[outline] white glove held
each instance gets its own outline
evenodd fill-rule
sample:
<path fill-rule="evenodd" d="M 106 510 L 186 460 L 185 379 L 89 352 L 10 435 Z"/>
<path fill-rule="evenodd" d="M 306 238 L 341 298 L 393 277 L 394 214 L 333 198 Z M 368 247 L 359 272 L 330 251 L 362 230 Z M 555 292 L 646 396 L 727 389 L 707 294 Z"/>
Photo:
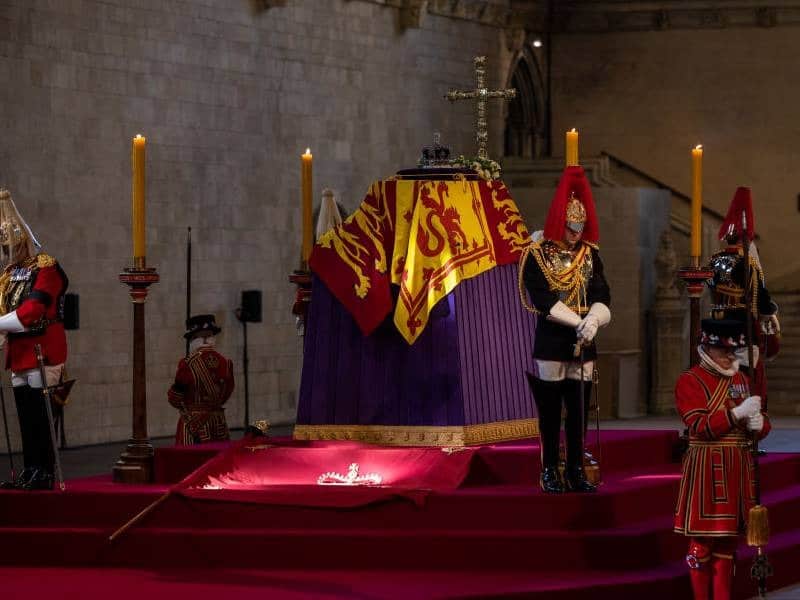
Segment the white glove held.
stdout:
<path fill-rule="evenodd" d="M 570 327 L 577 327 L 581 321 L 581 317 L 574 311 L 561 301 L 557 301 L 551 308 L 547 317 L 547 319 L 562 325 Z"/>
<path fill-rule="evenodd" d="M 760 412 L 747 418 L 747 428 L 751 431 L 758 432 L 762 430 L 764 423 L 764 417 Z"/>
<path fill-rule="evenodd" d="M 586 343 L 590 343 L 594 338 L 599 327 L 599 323 L 598 319 L 595 315 L 589 314 L 576 326 L 576 331 L 579 339 Z"/>
<path fill-rule="evenodd" d="M 777 315 L 773 314 L 774 315 L 761 315 L 760 321 L 762 332 L 766 335 L 772 335 L 781 333 L 780 324 Z"/>
<path fill-rule="evenodd" d="M 739 420 L 760 414 L 761 406 L 761 400 L 760 396 L 751 396 L 747 398 L 740 404 L 732 409 L 731 411 L 734 417 Z"/>

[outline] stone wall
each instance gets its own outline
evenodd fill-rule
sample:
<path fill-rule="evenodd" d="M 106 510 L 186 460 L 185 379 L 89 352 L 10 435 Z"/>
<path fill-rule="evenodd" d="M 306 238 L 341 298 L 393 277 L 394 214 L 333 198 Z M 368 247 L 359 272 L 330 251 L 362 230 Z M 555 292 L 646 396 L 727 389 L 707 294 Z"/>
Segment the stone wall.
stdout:
<path fill-rule="evenodd" d="M 233 313 L 243 289 L 263 290 L 263 322 L 248 326 L 251 416 L 279 423 L 294 419 L 301 349 L 290 311 L 294 291 L 286 278 L 298 262 L 300 240 L 299 156 L 308 145 L 314 154 L 314 187 L 317 200 L 323 187 L 333 187 L 349 211 L 356 207 L 371 181 L 412 165 L 435 129 L 458 152 L 473 153 L 472 105 L 449 106 L 441 97 L 449 88 L 473 86 L 472 56 L 489 55 L 490 86 L 506 85 L 509 59 L 500 29 L 427 14 L 417 29 L 400 30 L 397 9 L 372 3 L 344 0 L 293 0 L 263 11 L 247 0 L 8 0 L 0 13 L 0 182 L 11 190 L 21 212 L 70 276 L 72 292 L 80 294 L 81 329 L 69 333 L 69 372 L 78 379 L 66 416 L 66 434 L 71 445 L 126 439 L 130 434 L 131 308 L 126 289 L 116 280 L 119 270 L 130 264 L 130 139 L 139 132 L 148 139 L 147 206 L 147 263 L 158 268 L 162 282 L 152 288 L 147 304 L 147 363 L 150 435 L 171 435 L 177 417 L 164 398 L 183 348 L 186 227 L 193 227 L 193 312 L 213 312 L 223 329 L 219 346 L 236 361 L 238 385 L 226 411 L 231 425 L 241 425 L 243 417 L 242 330 Z M 499 155 L 502 115 L 492 110 L 492 154 Z"/>
<path fill-rule="evenodd" d="M 784 251 L 785 240 L 794 237 L 800 223 L 797 198 L 800 191 L 800 172 L 796 167 L 800 142 L 800 128 L 796 116 L 797 98 L 800 94 L 800 37 L 795 27 L 755 28 L 741 28 L 560 35 L 554 36 L 552 80 L 553 132 L 561 132 L 576 126 L 581 132 L 581 153 L 594 155 L 606 150 L 686 194 L 691 192 L 691 148 L 698 143 L 704 144 L 704 195 L 706 204 L 724 214 L 737 186 L 747 185 L 753 188 L 757 229 L 762 237 L 760 248 L 768 277 L 773 281 L 800 268 L 800 257 Z M 555 134 L 555 152 L 563 154 L 563 133 Z"/>

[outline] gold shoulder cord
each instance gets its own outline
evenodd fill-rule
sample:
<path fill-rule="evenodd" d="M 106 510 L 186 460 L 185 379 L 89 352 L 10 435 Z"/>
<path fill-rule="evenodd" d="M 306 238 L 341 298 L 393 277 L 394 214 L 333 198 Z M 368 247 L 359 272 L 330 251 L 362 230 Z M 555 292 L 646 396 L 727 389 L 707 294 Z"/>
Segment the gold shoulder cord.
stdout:
<path fill-rule="evenodd" d="M 751 271 L 750 285 L 751 299 L 751 312 L 754 317 L 758 318 L 758 295 L 759 281 L 763 286 L 764 282 L 764 278 L 763 271 L 754 257 L 750 256 L 749 258 Z"/>

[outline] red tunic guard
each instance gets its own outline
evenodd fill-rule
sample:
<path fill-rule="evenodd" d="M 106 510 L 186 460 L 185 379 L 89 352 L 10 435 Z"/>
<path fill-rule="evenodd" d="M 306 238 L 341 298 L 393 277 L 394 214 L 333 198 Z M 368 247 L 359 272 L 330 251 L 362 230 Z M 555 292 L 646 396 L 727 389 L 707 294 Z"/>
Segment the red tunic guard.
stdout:
<path fill-rule="evenodd" d="M 734 555 L 739 534 L 744 532 L 750 509 L 754 506 L 756 497 L 752 440 L 764 438 L 770 432 L 770 424 L 759 396 L 751 396 L 748 378 L 739 369 L 736 351 L 746 346 L 743 322 L 736 320 L 703 319 L 699 351 L 700 363 L 682 374 L 677 382 L 675 392 L 677 410 L 689 431 L 689 447 L 683 461 L 683 470 L 674 517 L 674 530 L 691 538 L 686 558 L 695 600 L 730 600 L 732 591 Z"/>
<path fill-rule="evenodd" d="M 3 308 L 3 315 L 15 309 L 17 317 L 26 330 L 20 333 L 9 333 L 5 367 L 15 372 L 38 368 L 34 350 L 36 344 L 41 344 L 45 365 L 62 365 L 67 359 L 66 337 L 62 320 L 63 297 L 68 285 L 67 277 L 55 259 L 46 254 L 40 253 L 20 264 L 10 266 L 0 277 L 0 284 Z M 2 283 L 6 278 L 10 280 L 8 284 Z M 19 285 L 14 285 L 19 280 Z"/>
<path fill-rule="evenodd" d="M 191 354 L 179 361 L 174 383 L 168 392 L 168 402 L 179 411 L 180 415 L 177 426 L 176 437 L 176 445 L 188 445 L 220 440 L 226 440 L 230 438 L 223 407 L 234 390 L 234 378 L 232 361 L 213 349 L 213 338 L 221 330 L 215 325 L 213 315 L 201 315 L 190 318 L 187 322 L 188 330 L 186 336 L 190 341 Z"/>
<path fill-rule="evenodd" d="M 753 464 L 746 428 L 735 420 L 730 410 L 750 395 L 747 377 L 739 371 L 731 377 L 723 377 L 698 364 L 680 376 L 675 393 L 677 410 L 689 430 L 689 448 L 683 463 L 683 472 L 675 516 L 674 531 L 690 536 L 735 536 L 742 532 L 748 511 L 754 505 Z M 759 439 L 767 435 L 771 425 L 765 414 L 763 429 L 758 433 Z"/>

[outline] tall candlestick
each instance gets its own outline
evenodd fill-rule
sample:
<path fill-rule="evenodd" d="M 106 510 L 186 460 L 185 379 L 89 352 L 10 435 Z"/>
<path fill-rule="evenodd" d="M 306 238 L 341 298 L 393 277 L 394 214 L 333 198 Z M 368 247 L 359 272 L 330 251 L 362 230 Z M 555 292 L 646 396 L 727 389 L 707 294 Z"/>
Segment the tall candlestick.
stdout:
<path fill-rule="evenodd" d="M 304 268 L 306 267 L 312 250 L 313 241 L 312 220 L 312 170 L 313 158 L 309 148 L 307 148 L 305 153 L 301 156 L 302 209 L 302 260 Z"/>
<path fill-rule="evenodd" d="M 698 267 L 702 251 L 702 164 L 703 150 L 701 145 L 697 145 L 692 151 L 692 179 L 693 183 L 692 187 L 691 208 L 691 234 L 690 255 L 693 266 Z"/>
<path fill-rule="evenodd" d="M 145 152 L 146 138 L 138 134 L 133 138 L 132 151 L 132 222 L 134 267 L 143 268 L 145 264 Z"/>
<path fill-rule="evenodd" d="M 566 150 L 565 154 L 566 158 L 566 166 L 579 166 L 578 149 L 578 133 L 574 127 L 572 130 L 566 132 Z"/>

